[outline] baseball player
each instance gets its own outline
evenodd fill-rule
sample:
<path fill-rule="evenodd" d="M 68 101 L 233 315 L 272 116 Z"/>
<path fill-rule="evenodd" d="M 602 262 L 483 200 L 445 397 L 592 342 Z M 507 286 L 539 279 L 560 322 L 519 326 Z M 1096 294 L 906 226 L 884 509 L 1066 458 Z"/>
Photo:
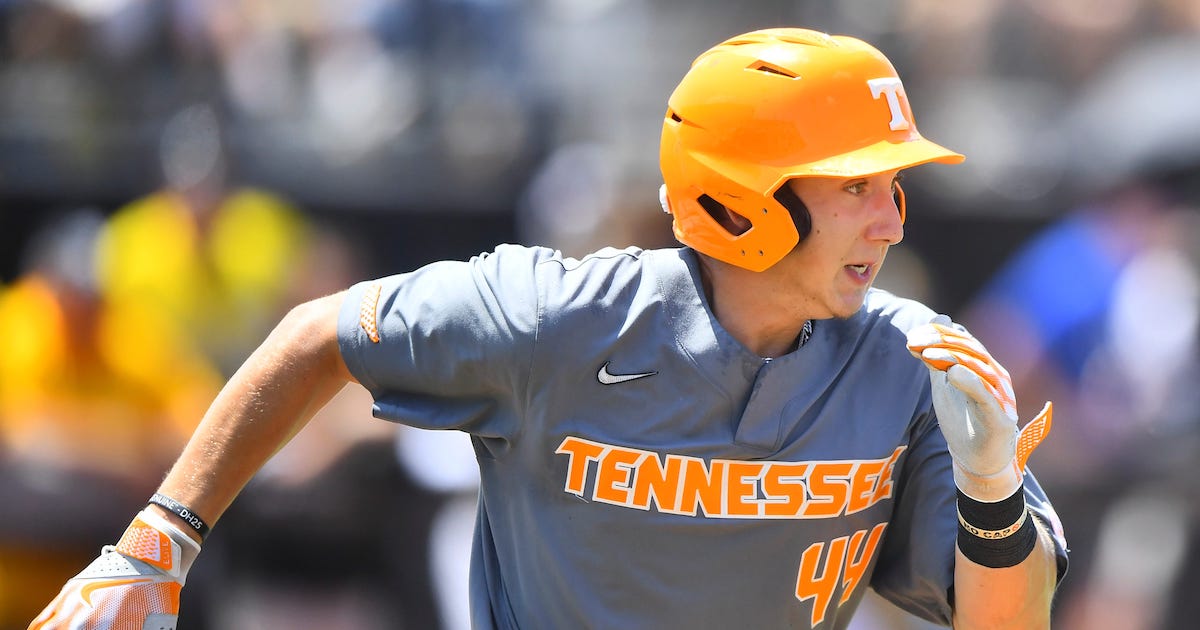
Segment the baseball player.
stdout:
<path fill-rule="evenodd" d="M 905 208 L 898 172 L 920 164 L 964 159 L 919 135 L 902 83 L 885 55 L 858 39 L 797 29 L 772 29 L 737 36 L 701 54 L 670 98 L 662 135 L 663 201 L 682 249 L 607 249 L 577 260 L 537 247 L 503 246 L 465 262 L 438 262 L 409 273 L 373 280 L 293 309 L 223 389 L 158 492 L 117 543 L 68 584 L 30 628 L 173 628 L 183 582 L 207 532 L 259 467 L 346 381 L 358 381 L 372 393 L 377 417 L 421 427 L 469 432 L 482 476 L 471 575 L 471 618 L 476 628 L 844 628 L 868 587 L 918 617 L 962 628 L 1047 628 L 1053 590 L 1066 565 L 1065 541 L 1052 508 L 1024 462 L 1049 427 L 1049 407 L 1020 431 L 1007 372 L 968 332 L 920 304 L 870 288 L 889 247 L 902 239 Z M 368 504 L 350 518 L 375 518 Z"/>

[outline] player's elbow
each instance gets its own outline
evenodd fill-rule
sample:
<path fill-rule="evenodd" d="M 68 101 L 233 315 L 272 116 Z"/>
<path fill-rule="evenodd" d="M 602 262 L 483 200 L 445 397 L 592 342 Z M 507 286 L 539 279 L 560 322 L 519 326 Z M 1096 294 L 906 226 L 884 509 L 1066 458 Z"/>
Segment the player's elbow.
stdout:
<path fill-rule="evenodd" d="M 293 307 L 283 318 L 272 333 L 267 343 L 275 342 L 295 360 L 308 362 L 331 378 L 349 382 L 352 378 L 343 361 L 338 343 L 337 328 L 339 311 L 344 292 L 316 299 Z"/>

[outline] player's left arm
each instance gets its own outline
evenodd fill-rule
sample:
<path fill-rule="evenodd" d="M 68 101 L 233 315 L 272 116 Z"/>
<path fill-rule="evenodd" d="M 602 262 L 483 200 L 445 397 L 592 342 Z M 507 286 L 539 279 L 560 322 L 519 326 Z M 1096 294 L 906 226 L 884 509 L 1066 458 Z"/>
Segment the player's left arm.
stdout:
<path fill-rule="evenodd" d="M 58 595 L 30 625 L 29 630 L 71 629 L 108 630 L 173 630 L 176 626 L 181 594 L 189 568 L 199 553 L 206 524 L 214 524 L 262 465 L 297 433 L 320 408 L 353 379 L 341 356 L 337 335 L 338 314 L 344 293 L 311 301 L 290 311 L 226 384 L 208 410 L 185 449 L 160 486 L 154 500 L 132 522 L 116 546 L 104 548 L 96 560 L 64 585 Z"/>
<path fill-rule="evenodd" d="M 929 369 L 935 410 L 952 458 L 959 520 L 954 579 L 954 628 L 1049 629 L 1051 603 L 1057 580 L 1056 547 L 1044 525 L 1026 504 L 1024 482 L 1025 461 L 1050 428 L 1051 404 L 1022 430 L 1018 430 L 1016 403 L 1009 374 L 974 337 L 942 316 L 933 323 L 913 329 L 908 336 L 908 347 Z"/>

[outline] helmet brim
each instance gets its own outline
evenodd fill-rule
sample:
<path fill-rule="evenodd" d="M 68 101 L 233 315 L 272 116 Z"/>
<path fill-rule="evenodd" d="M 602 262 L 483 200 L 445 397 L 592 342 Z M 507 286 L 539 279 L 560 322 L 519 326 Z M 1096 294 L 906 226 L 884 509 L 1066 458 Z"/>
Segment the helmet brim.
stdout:
<path fill-rule="evenodd" d="M 723 173 L 732 180 L 752 191 L 773 191 L 790 179 L 800 177 L 826 177 L 843 178 L 864 177 L 894 170 L 901 170 L 933 162 L 949 164 L 964 162 L 965 156 L 918 136 L 914 139 L 901 142 L 881 141 L 864 147 L 814 162 L 791 166 L 784 166 L 730 161 L 721 159 L 715 156 L 693 153 L 692 157 L 714 171 Z"/>
<path fill-rule="evenodd" d="M 922 137 L 913 140 L 902 142 L 881 141 L 865 147 L 788 170 L 787 177 L 862 177 L 895 170 L 901 170 L 929 163 L 957 164 L 965 160 L 965 156 Z"/>

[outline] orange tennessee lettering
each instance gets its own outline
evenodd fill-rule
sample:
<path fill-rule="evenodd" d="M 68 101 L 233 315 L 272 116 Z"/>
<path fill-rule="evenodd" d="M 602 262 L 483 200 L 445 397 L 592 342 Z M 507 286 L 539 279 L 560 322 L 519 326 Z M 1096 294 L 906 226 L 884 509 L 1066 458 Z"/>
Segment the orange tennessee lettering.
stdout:
<path fill-rule="evenodd" d="M 756 481 L 763 473 L 763 463 L 759 462 L 729 461 L 727 465 L 728 483 L 728 503 L 726 507 L 726 515 L 736 517 L 759 516 L 759 503 L 753 500 L 756 495 Z M 745 499 L 753 499 L 749 503 Z"/>
<path fill-rule="evenodd" d="M 892 491 L 893 485 L 892 481 L 893 471 L 899 457 L 907 447 L 903 445 L 896 448 L 888 459 L 878 480 L 875 492 L 872 499 L 872 504 L 892 496 Z"/>
<path fill-rule="evenodd" d="M 589 461 L 597 460 L 607 447 L 597 443 L 572 437 L 566 437 L 555 452 L 569 455 L 568 470 L 565 491 L 582 496 L 584 488 Z"/>
<path fill-rule="evenodd" d="M 884 460 L 876 460 L 872 461 L 864 461 L 857 464 L 850 481 L 850 488 L 847 509 L 847 514 L 858 512 L 873 504 L 873 496 L 876 485 L 876 481 L 885 464 Z"/>
<path fill-rule="evenodd" d="M 714 518 L 755 519 L 824 519 L 860 512 L 892 497 L 894 470 L 906 446 L 898 446 L 887 458 L 800 462 L 778 461 L 706 459 L 606 444 L 568 435 L 562 441 L 554 453 L 568 456 L 563 490 L 582 498 L 590 485 L 591 500 L 628 508 Z"/>
<path fill-rule="evenodd" d="M 682 491 L 679 508 L 682 513 L 696 515 L 698 506 L 706 516 L 716 516 L 722 514 L 722 500 L 726 466 L 724 462 L 714 460 L 709 471 L 702 460 L 690 457 L 685 458 Z"/>
<path fill-rule="evenodd" d="M 762 482 L 763 491 L 766 498 L 763 515 L 770 517 L 795 517 L 800 513 L 805 500 L 805 491 L 804 476 L 810 466 L 806 463 L 772 462 L 766 469 Z"/>
<path fill-rule="evenodd" d="M 594 498 L 599 501 L 621 505 L 629 504 L 630 484 L 630 476 L 636 463 L 645 456 L 645 452 L 614 447 L 605 453 L 600 460 L 594 494 Z"/>
<path fill-rule="evenodd" d="M 819 462 L 814 464 L 808 479 L 808 486 L 811 496 L 804 509 L 804 516 L 811 518 L 829 518 L 844 514 L 848 497 L 848 485 L 847 478 L 853 467 L 855 462 Z"/>
<path fill-rule="evenodd" d="M 649 509 L 651 495 L 661 512 L 677 512 L 678 494 L 683 459 L 677 456 L 666 456 L 665 464 L 652 454 L 638 466 L 634 482 L 632 502 L 635 507 Z"/>

